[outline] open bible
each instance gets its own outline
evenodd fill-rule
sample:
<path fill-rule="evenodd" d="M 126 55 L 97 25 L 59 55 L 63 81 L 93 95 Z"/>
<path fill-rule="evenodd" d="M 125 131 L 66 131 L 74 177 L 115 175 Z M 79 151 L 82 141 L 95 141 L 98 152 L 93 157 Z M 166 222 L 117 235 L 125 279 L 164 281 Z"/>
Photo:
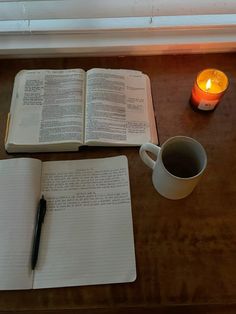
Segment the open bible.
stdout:
<path fill-rule="evenodd" d="M 158 143 L 151 93 L 150 81 L 148 76 L 139 71 L 129 70 L 95 69 L 86 71 L 79 69 L 55 70 L 22 70 L 16 75 L 6 133 L 5 147 L 8 152 L 36 152 L 59 151 L 77 151 L 80 145 L 111 146 L 141 145 L 146 142 Z"/>
<path fill-rule="evenodd" d="M 0 228 L 1 232 L 0 243 L 0 290 L 30 289 L 97 284 L 128 282 L 134 281 L 136 277 L 136 272 L 130 195 L 128 165 L 125 155 L 116 157 L 85 160 L 40 162 L 40 160 L 29 158 L 21 158 L 4 160 L 0 160 Z M 38 259 L 35 271 L 31 270 L 31 256 L 33 243 L 34 229 L 37 207 L 41 194 L 47 200 L 47 209 L 42 228 Z"/>

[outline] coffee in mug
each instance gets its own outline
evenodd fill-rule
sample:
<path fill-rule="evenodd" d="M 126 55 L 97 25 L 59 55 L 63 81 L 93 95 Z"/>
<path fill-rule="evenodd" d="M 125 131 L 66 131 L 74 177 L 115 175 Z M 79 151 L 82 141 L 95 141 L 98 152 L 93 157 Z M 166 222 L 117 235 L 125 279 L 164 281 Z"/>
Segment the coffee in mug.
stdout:
<path fill-rule="evenodd" d="M 152 178 L 154 186 L 159 193 L 165 197 L 171 199 L 180 199 L 189 195 L 193 190 L 199 181 L 206 167 L 207 161 L 206 153 L 202 145 L 197 141 L 192 138 L 184 136 L 176 136 L 169 139 L 160 147 L 150 143 L 143 144 L 140 149 L 140 156 L 146 165 L 153 169 Z M 146 152 L 152 152 L 156 157 L 155 162 Z"/>

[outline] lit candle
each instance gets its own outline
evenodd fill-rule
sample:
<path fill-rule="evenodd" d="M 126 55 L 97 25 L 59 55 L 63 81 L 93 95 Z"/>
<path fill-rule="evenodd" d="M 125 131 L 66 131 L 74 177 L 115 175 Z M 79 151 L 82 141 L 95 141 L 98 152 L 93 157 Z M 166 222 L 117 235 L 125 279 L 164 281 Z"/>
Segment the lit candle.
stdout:
<path fill-rule="evenodd" d="M 190 101 L 191 105 L 196 109 L 205 111 L 209 111 L 214 110 L 223 96 L 228 86 L 228 78 L 223 72 L 216 69 L 206 69 L 199 73 L 193 87 Z"/>

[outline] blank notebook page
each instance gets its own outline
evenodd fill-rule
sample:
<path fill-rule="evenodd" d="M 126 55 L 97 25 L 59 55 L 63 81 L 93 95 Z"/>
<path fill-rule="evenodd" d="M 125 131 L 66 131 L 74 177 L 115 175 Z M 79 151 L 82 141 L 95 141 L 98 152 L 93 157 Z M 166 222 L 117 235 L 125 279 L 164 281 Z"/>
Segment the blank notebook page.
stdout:
<path fill-rule="evenodd" d="M 32 246 L 32 240 L 37 203 L 39 199 L 41 171 L 41 160 L 21 158 L 21 159 L 0 160 L 0 165 L 0 252 L 0 289 L 8 290 L 9 289 L 28 289 L 32 288 L 33 280 L 33 274 L 30 263 Z"/>
<path fill-rule="evenodd" d="M 126 156 L 91 160 L 45 162 L 43 166 L 43 191 L 48 203 L 48 208 L 43 226 L 39 257 L 34 279 L 34 288 L 38 288 L 83 285 L 113 283 L 134 281 L 136 277 L 135 257 L 131 208 L 128 169 Z"/>

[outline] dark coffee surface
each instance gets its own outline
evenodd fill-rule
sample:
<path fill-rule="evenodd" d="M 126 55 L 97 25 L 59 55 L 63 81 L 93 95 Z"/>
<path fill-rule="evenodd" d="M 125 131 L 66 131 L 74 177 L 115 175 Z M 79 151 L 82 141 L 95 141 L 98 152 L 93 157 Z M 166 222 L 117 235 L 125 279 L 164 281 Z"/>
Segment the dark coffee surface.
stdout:
<path fill-rule="evenodd" d="M 185 155 L 186 154 L 182 154 L 178 154 L 165 156 L 164 160 L 163 158 L 163 163 L 166 169 L 172 174 L 178 177 L 185 178 L 192 177 L 198 174 L 199 172 L 199 168 L 197 163 L 195 159 Z"/>

